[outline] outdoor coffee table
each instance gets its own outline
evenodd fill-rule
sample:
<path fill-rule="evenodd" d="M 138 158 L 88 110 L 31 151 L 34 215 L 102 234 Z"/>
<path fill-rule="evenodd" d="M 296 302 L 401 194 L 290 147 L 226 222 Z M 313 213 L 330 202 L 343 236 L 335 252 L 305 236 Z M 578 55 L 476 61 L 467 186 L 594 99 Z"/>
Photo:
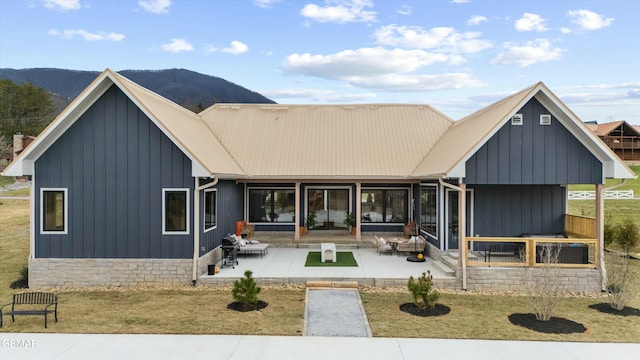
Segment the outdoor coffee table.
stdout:
<path fill-rule="evenodd" d="M 337 262 L 337 254 L 335 243 L 321 243 L 321 262 L 325 262 L 326 258 L 326 253 L 327 251 L 331 252 L 332 258 L 332 262 Z"/>

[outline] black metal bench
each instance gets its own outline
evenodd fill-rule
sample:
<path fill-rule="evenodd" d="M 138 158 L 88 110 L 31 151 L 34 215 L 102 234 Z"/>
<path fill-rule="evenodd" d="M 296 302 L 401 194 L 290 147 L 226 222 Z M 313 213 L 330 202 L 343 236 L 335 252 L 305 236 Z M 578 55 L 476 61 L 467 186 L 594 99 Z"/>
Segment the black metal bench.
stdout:
<path fill-rule="evenodd" d="M 57 323 L 57 309 L 58 299 L 57 294 L 40 292 L 29 292 L 27 293 L 13 294 L 13 301 L 0 307 L 0 327 L 2 327 L 2 318 L 3 314 L 2 309 L 7 306 L 11 305 L 11 309 L 9 312 L 5 312 L 4 315 L 11 315 L 12 322 L 15 322 L 15 315 L 44 315 L 45 324 L 45 328 L 47 328 L 47 320 L 48 314 L 53 313 Z M 33 307 L 26 309 L 16 309 L 17 304 L 21 308 L 28 305 L 45 305 L 44 309 L 34 309 Z M 49 308 L 53 306 L 53 310 Z"/>

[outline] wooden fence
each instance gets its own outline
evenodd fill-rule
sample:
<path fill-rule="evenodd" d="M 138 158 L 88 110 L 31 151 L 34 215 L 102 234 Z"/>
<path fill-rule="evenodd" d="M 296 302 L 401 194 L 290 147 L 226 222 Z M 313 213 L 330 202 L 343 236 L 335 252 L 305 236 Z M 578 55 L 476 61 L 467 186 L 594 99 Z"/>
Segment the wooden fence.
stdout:
<path fill-rule="evenodd" d="M 573 215 L 565 214 L 565 234 L 571 237 L 584 238 L 597 238 L 596 229 L 596 222 L 595 218 L 582 216 Z"/>

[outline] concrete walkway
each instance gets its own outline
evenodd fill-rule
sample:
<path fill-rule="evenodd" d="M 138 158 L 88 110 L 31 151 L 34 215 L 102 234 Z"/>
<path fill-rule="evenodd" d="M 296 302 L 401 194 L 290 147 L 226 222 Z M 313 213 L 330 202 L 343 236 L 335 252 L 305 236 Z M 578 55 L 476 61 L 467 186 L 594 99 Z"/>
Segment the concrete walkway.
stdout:
<path fill-rule="evenodd" d="M 218 359 L 237 360 L 256 359 L 273 360 L 292 359 L 318 360 L 335 359 L 405 360 L 416 359 L 481 359 L 493 360 L 510 359 L 529 360 L 614 359 L 618 360 L 635 359 L 640 352 L 640 344 L 582 343 L 469 340 L 386 338 L 322 337 L 244 336 L 206 335 L 125 335 L 0 333 L 0 360 L 25 359 L 49 359 L 53 360 L 72 359 L 152 359 L 156 360 L 167 359 Z"/>
<path fill-rule="evenodd" d="M 363 308 L 358 289 L 344 289 L 340 288 L 334 289 L 311 289 L 307 288 L 306 295 L 304 336 L 333 336 L 356 337 L 371 337 L 372 335 L 364 308 Z"/>

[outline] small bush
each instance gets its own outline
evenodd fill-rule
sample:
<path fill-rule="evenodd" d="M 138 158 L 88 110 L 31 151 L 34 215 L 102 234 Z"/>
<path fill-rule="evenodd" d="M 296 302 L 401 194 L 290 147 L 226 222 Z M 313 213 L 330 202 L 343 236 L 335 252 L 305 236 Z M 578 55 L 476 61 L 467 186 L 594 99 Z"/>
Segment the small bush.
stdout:
<path fill-rule="evenodd" d="M 634 293 L 635 275 L 629 267 L 630 257 L 625 255 L 621 255 L 611 254 L 607 266 L 607 290 L 608 300 L 611 307 L 617 310 L 623 310 L 627 302 L 632 298 Z"/>
<path fill-rule="evenodd" d="M 616 232 L 617 226 L 613 225 L 609 220 L 607 217 L 604 222 L 604 229 L 603 227 L 604 235 L 604 246 L 607 247 L 611 246 L 616 240 Z"/>
<path fill-rule="evenodd" d="M 628 218 L 623 221 L 623 223 L 618 225 L 615 232 L 615 239 L 617 243 L 625 253 L 628 255 L 633 248 L 637 245 L 640 240 L 640 230 L 638 227 L 631 219 Z"/>
<path fill-rule="evenodd" d="M 408 288 L 412 295 L 413 301 L 416 306 L 421 309 L 432 308 L 436 305 L 437 300 L 439 299 L 440 295 L 437 291 L 433 289 L 433 277 L 428 270 L 427 272 L 422 274 L 417 280 L 411 275 L 408 281 Z"/>
<path fill-rule="evenodd" d="M 29 274 L 29 270 L 27 265 L 24 265 L 19 271 L 19 279 L 11 283 L 10 286 L 13 290 L 14 289 L 28 288 Z"/>
<path fill-rule="evenodd" d="M 559 259 L 560 247 L 553 244 L 542 244 L 537 251 L 540 259 L 539 263 L 547 265 L 534 269 L 528 268 L 523 261 L 523 284 L 527 300 L 533 309 L 537 320 L 544 321 L 550 320 L 561 299 L 560 282 L 560 272 L 557 266 Z"/>
<path fill-rule="evenodd" d="M 244 274 L 245 277 L 235 281 L 234 286 L 232 290 L 232 294 L 234 301 L 238 302 L 246 306 L 252 306 L 257 305 L 258 301 L 257 297 L 261 290 L 261 288 L 257 286 L 255 279 L 252 276 L 252 270 L 246 270 Z"/>

